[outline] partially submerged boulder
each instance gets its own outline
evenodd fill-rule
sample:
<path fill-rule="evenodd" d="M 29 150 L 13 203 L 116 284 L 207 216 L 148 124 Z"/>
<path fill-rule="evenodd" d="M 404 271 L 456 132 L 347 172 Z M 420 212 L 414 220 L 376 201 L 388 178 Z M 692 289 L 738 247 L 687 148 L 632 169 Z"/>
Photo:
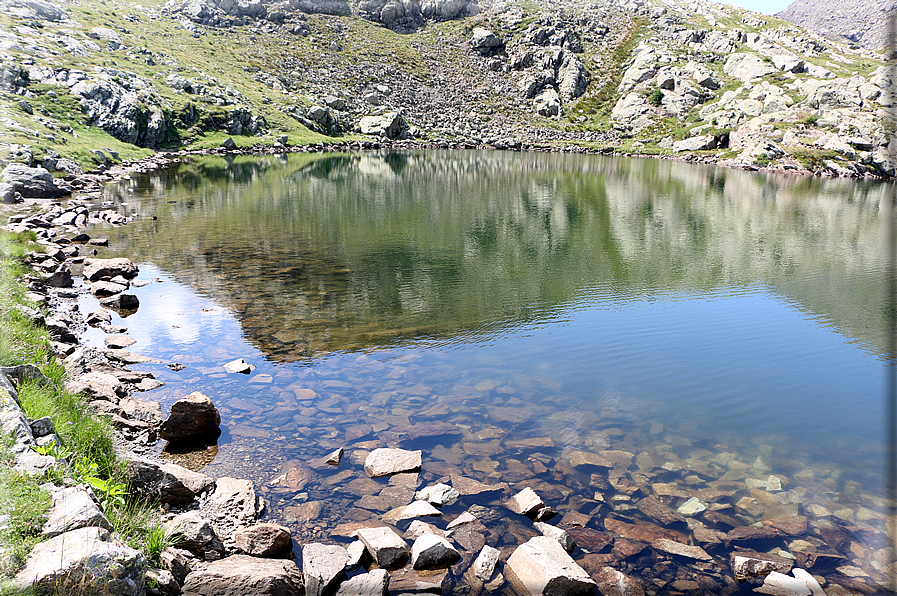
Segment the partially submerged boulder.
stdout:
<path fill-rule="evenodd" d="M 210 398 L 199 392 L 194 392 L 177 401 L 172 405 L 170 415 L 162 424 L 160 428 L 160 438 L 171 441 L 197 440 L 212 437 L 216 438 L 220 433 L 220 415 Z"/>

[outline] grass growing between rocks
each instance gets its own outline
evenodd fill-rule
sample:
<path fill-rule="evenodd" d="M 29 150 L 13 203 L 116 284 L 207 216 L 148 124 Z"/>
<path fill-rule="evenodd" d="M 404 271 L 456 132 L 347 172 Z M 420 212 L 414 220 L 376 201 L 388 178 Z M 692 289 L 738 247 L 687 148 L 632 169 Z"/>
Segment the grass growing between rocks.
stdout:
<path fill-rule="evenodd" d="M 33 419 L 50 416 L 62 443 L 38 450 L 63 457 L 69 463 L 37 476 L 20 473 L 13 469 L 14 458 L 10 450 L 11 439 L 4 436 L 0 449 L 0 554 L 0 583 L 0 595 L 10 594 L 8 580 L 24 566 L 27 554 L 42 538 L 40 534 L 50 502 L 49 493 L 40 486 L 48 481 L 60 485 L 89 484 L 100 499 L 103 511 L 122 540 L 133 548 L 141 549 L 149 560 L 158 562 L 159 553 L 172 543 L 172 536 L 163 528 L 159 508 L 154 504 L 129 496 L 123 479 L 124 463 L 116 457 L 111 426 L 106 421 L 93 414 L 83 396 L 64 389 L 65 370 L 62 364 L 50 355 L 48 333 L 15 309 L 16 304 L 32 306 L 25 298 L 25 289 L 19 279 L 28 272 L 22 260 L 27 251 L 36 249 L 34 234 L 14 235 L 0 232 L 0 367 L 33 364 L 39 367 L 50 382 L 23 382 L 17 387 L 20 405 L 26 416 Z"/>

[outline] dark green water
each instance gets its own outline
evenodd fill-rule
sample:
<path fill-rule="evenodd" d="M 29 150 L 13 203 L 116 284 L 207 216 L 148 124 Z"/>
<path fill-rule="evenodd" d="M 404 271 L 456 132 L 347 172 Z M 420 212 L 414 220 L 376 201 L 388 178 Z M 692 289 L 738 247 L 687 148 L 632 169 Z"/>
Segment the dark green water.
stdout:
<path fill-rule="evenodd" d="M 500 152 L 432 152 L 201 159 L 108 188 L 105 198 L 140 217 L 126 227 L 93 231 L 111 238 L 107 255 L 128 256 L 141 266 L 141 278 L 161 281 L 136 290 L 142 308 L 124 321 L 139 353 L 189 365 L 180 374 L 149 366 L 168 385 L 145 396 L 167 403 L 195 390 L 206 392 L 221 409 L 224 433 L 206 473 L 249 476 L 263 486 L 290 460 L 308 461 L 345 446 L 348 463 L 323 471 L 300 492 L 268 488 L 272 517 L 290 522 L 299 503 L 323 502 L 311 534 L 323 535 L 340 520 L 365 518 L 384 512 L 358 501 L 376 487 L 358 478 L 365 450 L 386 445 L 424 450 L 424 482 L 459 473 L 483 480 L 541 487 L 560 509 L 592 497 L 588 473 L 576 480 L 555 472 L 572 451 L 622 451 L 650 458 L 618 469 L 647 491 L 653 483 L 735 491 L 724 500 L 749 523 L 781 514 L 806 514 L 815 503 L 849 523 L 869 526 L 866 551 L 850 563 L 875 574 L 868 557 L 881 546 L 884 384 L 886 346 L 883 184 L 775 176 L 662 161 Z M 742 502 L 774 473 L 784 488 L 762 507 Z M 220 366 L 240 356 L 258 367 L 250 376 L 226 374 Z M 639 517 L 622 500 L 612 513 Z M 101 345 L 103 333 L 92 330 L 89 340 Z M 422 430 L 438 422 L 445 432 Z"/>

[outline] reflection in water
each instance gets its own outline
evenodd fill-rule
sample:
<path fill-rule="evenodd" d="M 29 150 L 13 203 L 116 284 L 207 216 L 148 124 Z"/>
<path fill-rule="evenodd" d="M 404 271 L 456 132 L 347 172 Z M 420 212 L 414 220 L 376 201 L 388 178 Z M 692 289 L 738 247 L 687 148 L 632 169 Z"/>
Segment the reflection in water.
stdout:
<path fill-rule="evenodd" d="M 656 523 L 638 501 L 650 494 L 675 508 L 694 495 L 709 508 L 745 524 L 800 514 L 811 520 L 806 536 L 782 536 L 775 545 L 793 557 L 811 548 L 836 550 L 875 582 L 882 569 L 869 563 L 882 546 L 880 384 L 886 341 L 882 279 L 885 233 L 881 184 L 770 176 L 663 161 L 491 152 L 430 152 L 206 158 L 107 189 L 107 197 L 142 216 L 125 228 L 107 230 L 112 251 L 141 262 L 141 277 L 160 280 L 138 291 L 142 309 L 127 321 L 142 352 L 189 365 L 182 373 L 153 369 L 168 385 L 154 393 L 164 404 L 197 389 L 221 406 L 225 431 L 208 473 L 250 476 L 263 485 L 281 471 L 345 446 L 348 464 L 308 470 L 302 487 L 265 486 L 273 516 L 294 526 L 301 537 L 325 537 L 341 521 L 367 519 L 397 506 L 387 490 L 358 471 L 366 451 L 384 445 L 424 449 L 423 483 L 459 475 L 532 487 L 555 508 L 592 514 L 594 527 L 610 530 L 600 519 Z M 731 529 L 708 513 L 672 529 L 725 560 L 718 533 Z M 515 545 L 530 531 L 516 519 L 490 523 L 490 543 Z M 226 374 L 220 365 L 241 356 L 259 366 L 249 379 Z M 832 524 L 858 528 L 847 542 L 831 544 Z M 664 574 L 643 561 L 635 566 L 646 579 Z M 610 466 L 588 464 L 583 452 L 601 455 Z M 707 581 L 725 584 L 720 571 L 707 571 Z M 478 501 L 500 509 L 500 496 Z"/>

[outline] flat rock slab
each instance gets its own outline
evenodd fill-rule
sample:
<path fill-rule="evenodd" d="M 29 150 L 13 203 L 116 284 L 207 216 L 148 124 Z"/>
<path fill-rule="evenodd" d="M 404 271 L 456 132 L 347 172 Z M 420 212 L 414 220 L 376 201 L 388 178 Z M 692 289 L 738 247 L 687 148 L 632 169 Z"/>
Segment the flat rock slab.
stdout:
<path fill-rule="evenodd" d="M 347 549 L 338 545 L 328 545 L 317 543 L 310 543 L 302 547 L 302 563 L 306 592 L 306 596 L 321 596 L 326 593 L 331 593 L 333 589 L 345 575 L 345 569 L 350 558 Z"/>
<path fill-rule="evenodd" d="M 473 479 L 462 476 L 451 474 L 451 481 L 452 487 L 456 489 L 461 495 L 468 496 L 496 492 L 506 491 L 509 487 L 507 483 L 500 483 L 488 485 Z"/>
<path fill-rule="evenodd" d="M 586 451 L 576 450 L 569 450 L 562 455 L 567 458 L 573 467 L 586 467 L 609 468 L 613 468 L 613 463 L 599 454 Z"/>
<path fill-rule="evenodd" d="M 620 535 L 627 539 L 651 543 L 656 540 L 664 538 L 669 539 L 676 539 L 675 533 L 658 528 L 624 522 L 613 518 L 605 518 L 604 525 L 606 530 Z"/>
<path fill-rule="evenodd" d="M 713 559 L 701 547 L 688 545 L 670 539 L 662 538 L 651 543 L 654 549 L 665 553 L 703 561 L 709 561 Z"/>
<path fill-rule="evenodd" d="M 130 259 L 124 258 L 98 259 L 89 258 L 91 259 L 85 259 L 82 274 L 84 278 L 92 282 L 103 280 L 107 280 L 119 275 L 127 279 L 135 277 L 139 271 L 138 267 Z"/>
<path fill-rule="evenodd" d="M 383 569 L 374 569 L 367 573 L 358 575 L 342 583 L 336 593 L 336 596 L 388 596 L 389 592 L 390 578 L 389 573 Z"/>
<path fill-rule="evenodd" d="M 14 587 L 21 590 L 33 588 L 36 593 L 71 594 L 113 594 L 125 596 L 137 596 L 145 593 L 146 560 L 140 552 L 110 538 L 107 530 L 94 527 L 89 527 L 66 532 L 36 545 L 27 558 L 25 567 L 14 579 Z"/>
<path fill-rule="evenodd" d="M 120 349 L 128 347 L 136 343 L 136 340 L 129 336 L 125 335 L 113 335 L 105 338 L 104 343 L 109 348 L 116 349 Z"/>
<path fill-rule="evenodd" d="M 193 571 L 187 575 L 183 588 L 183 594 L 202 596 L 301 596 L 304 592 L 302 573 L 293 561 L 278 559 L 265 559 L 242 555 L 235 555 L 210 563 L 199 570 Z"/>
<path fill-rule="evenodd" d="M 68 531 L 88 527 L 97 527 L 112 531 L 113 527 L 84 489 L 73 487 L 67 487 L 53 492 L 52 497 L 53 503 L 47 514 L 47 519 L 41 533 L 51 538 Z"/>
<path fill-rule="evenodd" d="M 426 501 L 415 501 L 408 505 L 397 508 L 383 514 L 382 520 L 389 523 L 420 517 L 435 517 L 442 516 L 442 512 Z"/>
<path fill-rule="evenodd" d="M 564 530 L 556 526 L 554 526 L 544 522 L 535 522 L 533 525 L 542 535 L 556 540 L 567 553 L 572 552 L 576 546 L 576 544 L 569 534 Z"/>
<path fill-rule="evenodd" d="M 389 527 L 376 527 L 374 528 L 363 528 L 356 531 L 355 536 L 362 541 L 377 565 L 383 568 L 393 568 L 403 564 L 410 554 L 410 550 L 406 542 Z"/>
<path fill-rule="evenodd" d="M 421 450 L 411 451 L 401 449 L 379 448 L 372 451 L 365 460 L 364 465 L 365 470 L 371 478 L 386 476 L 394 474 L 419 470 L 422 464 Z"/>
<path fill-rule="evenodd" d="M 411 550 L 412 568 L 417 569 L 439 569 L 448 567 L 461 559 L 460 554 L 445 538 L 436 534 L 425 533 L 415 540 Z"/>
<path fill-rule="evenodd" d="M 542 536 L 538 536 L 519 546 L 508 559 L 505 568 L 505 575 L 518 594 L 534 596 L 573 596 L 581 594 L 591 594 L 596 586 L 595 581 L 567 554 L 556 540 Z"/>
<path fill-rule="evenodd" d="M 667 526 L 673 525 L 678 523 L 685 524 L 685 518 L 675 510 L 653 497 L 649 496 L 639 500 L 636 504 L 639 510 L 662 525 Z"/>

